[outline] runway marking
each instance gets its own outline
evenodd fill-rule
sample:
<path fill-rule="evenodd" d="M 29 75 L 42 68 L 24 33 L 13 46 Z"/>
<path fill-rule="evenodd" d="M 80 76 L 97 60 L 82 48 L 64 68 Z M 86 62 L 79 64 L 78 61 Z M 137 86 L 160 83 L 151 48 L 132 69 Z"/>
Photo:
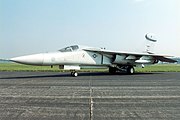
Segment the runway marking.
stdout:
<path fill-rule="evenodd" d="M 101 98 L 106 99 L 110 98 L 111 100 L 111 98 L 116 99 L 139 99 L 137 98 L 142 99 L 152 99 L 154 98 L 159 99 L 157 98 L 161 99 L 176 98 L 180 98 L 180 96 L 92 96 L 91 98 L 92 100 L 90 100 L 90 105 L 92 104 L 91 108 L 92 107 L 93 107 L 93 99 L 96 99 Z M 22 95 L 24 96 L 20 95 L 0 95 L 0 97 L 5 97 L 20 98 L 39 98 L 41 99 L 46 98 L 46 99 L 50 98 L 54 99 L 52 98 L 60 98 L 58 99 L 66 98 L 68 99 L 73 98 L 71 99 L 75 98 L 73 99 L 80 98 L 88 99 L 91 97 L 87 96 L 32 96 L 26 95 L 28 96 Z"/>
<path fill-rule="evenodd" d="M 90 112 L 89 110 L 90 114 L 89 112 L 90 116 L 90 120 L 93 120 L 93 99 L 92 94 L 93 90 L 92 85 L 92 79 L 90 75 L 89 85 L 90 97 Z"/>
<path fill-rule="evenodd" d="M 90 120 L 93 120 L 93 97 L 90 97 Z M 91 90 L 92 92 L 92 89 Z"/>

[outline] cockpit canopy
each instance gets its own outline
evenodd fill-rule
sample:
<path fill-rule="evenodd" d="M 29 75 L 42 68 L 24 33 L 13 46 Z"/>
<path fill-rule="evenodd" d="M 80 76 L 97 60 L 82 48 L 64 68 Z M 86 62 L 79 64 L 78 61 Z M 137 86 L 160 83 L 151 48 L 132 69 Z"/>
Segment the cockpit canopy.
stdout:
<path fill-rule="evenodd" d="M 69 46 L 61 49 L 58 51 L 63 52 L 69 52 L 76 51 L 80 48 L 79 47 L 78 45 L 72 45 L 74 46 Z"/>

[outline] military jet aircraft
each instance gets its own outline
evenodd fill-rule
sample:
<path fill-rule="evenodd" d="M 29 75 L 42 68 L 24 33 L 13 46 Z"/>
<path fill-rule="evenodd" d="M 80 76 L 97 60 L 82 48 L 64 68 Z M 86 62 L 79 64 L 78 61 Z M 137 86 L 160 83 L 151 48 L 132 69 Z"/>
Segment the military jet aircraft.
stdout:
<path fill-rule="evenodd" d="M 90 66 L 91 68 L 94 67 L 105 67 L 109 68 L 109 72 L 113 74 L 117 72 L 118 71 L 123 71 L 128 73 L 129 74 L 133 74 L 135 71 L 134 67 L 141 65 L 140 66 L 144 67 L 145 64 L 154 64 L 159 62 L 160 61 L 164 62 L 168 62 L 172 63 L 177 61 L 174 60 L 166 57 L 169 57 L 167 56 L 155 54 L 151 51 L 151 47 L 157 40 L 155 39 L 153 34 L 146 34 L 145 38 L 150 43 L 145 47 L 147 47 L 146 52 L 139 53 L 133 52 L 112 51 L 100 48 L 88 47 L 76 45 L 66 47 L 55 52 L 48 53 L 44 53 L 29 55 L 12 58 L 9 60 L 18 63 L 30 65 L 47 66 L 53 66 L 57 65 L 62 69 L 69 70 L 71 71 L 71 75 L 75 77 L 79 75 L 77 71 L 84 67 Z"/>

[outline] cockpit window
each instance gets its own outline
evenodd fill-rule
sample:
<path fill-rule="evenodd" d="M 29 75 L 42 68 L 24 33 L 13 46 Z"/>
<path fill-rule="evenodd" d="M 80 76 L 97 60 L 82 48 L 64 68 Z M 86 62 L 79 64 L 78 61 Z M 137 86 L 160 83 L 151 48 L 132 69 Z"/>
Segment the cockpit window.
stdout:
<path fill-rule="evenodd" d="M 70 46 L 74 52 L 75 51 L 79 49 L 80 48 L 76 45 L 72 46 Z"/>
<path fill-rule="evenodd" d="M 66 47 L 66 48 L 61 49 L 58 51 L 63 52 L 71 52 L 72 51 L 70 47 Z"/>
<path fill-rule="evenodd" d="M 58 50 L 61 52 L 70 52 L 75 51 L 79 49 L 78 45 L 73 45 L 75 46 L 71 46 Z"/>

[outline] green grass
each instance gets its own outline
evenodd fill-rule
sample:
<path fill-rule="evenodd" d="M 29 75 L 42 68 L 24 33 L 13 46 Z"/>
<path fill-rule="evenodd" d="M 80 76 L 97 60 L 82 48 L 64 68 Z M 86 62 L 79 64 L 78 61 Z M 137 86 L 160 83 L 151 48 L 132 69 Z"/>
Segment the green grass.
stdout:
<path fill-rule="evenodd" d="M 180 65 L 178 64 L 157 64 L 155 65 L 147 66 L 144 68 L 136 68 L 136 71 L 139 72 L 180 72 Z"/>
<path fill-rule="evenodd" d="M 0 71 L 49 71 L 50 69 L 51 68 L 48 66 L 37 66 L 25 65 L 13 63 L 1 63 L 0 66 Z M 53 71 L 58 71 L 58 68 L 54 68 L 50 70 L 52 70 Z"/>
<path fill-rule="evenodd" d="M 42 71 L 40 72 L 44 71 L 59 72 L 65 72 L 65 70 L 60 70 L 57 65 L 56 67 L 55 65 L 52 69 L 50 66 L 35 66 L 25 65 L 13 63 L 0 63 L 0 71 Z M 156 64 L 158 65 L 147 66 L 144 68 L 135 68 L 136 70 L 136 72 L 180 72 L 180 65 L 172 64 Z M 83 69 L 80 71 L 89 72 L 105 72 L 109 70 L 107 69 Z"/>

